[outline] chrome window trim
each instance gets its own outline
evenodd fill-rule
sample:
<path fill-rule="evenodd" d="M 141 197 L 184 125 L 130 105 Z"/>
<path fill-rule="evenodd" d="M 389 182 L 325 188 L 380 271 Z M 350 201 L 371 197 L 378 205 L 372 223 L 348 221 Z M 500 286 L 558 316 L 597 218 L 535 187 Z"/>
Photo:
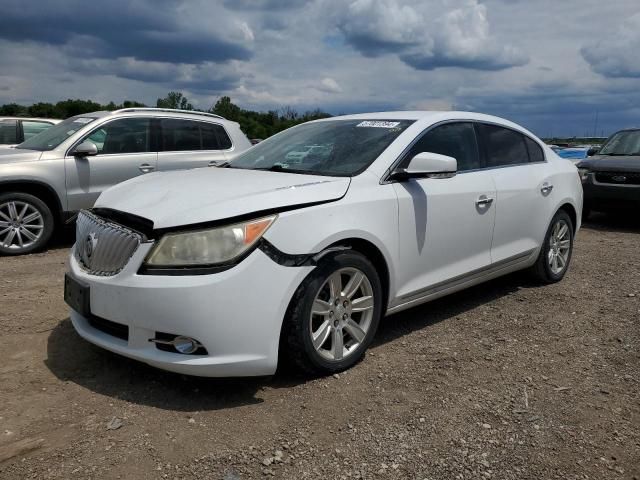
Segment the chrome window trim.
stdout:
<path fill-rule="evenodd" d="M 199 150 L 161 151 L 158 144 L 158 149 L 154 151 L 144 152 L 137 152 L 113 154 L 99 154 L 95 156 L 105 157 L 109 155 L 131 155 L 135 154 L 164 153 L 184 153 L 221 152 L 231 152 L 235 150 L 235 146 L 233 138 L 222 123 L 207 119 L 201 119 L 185 118 L 181 116 L 155 115 L 150 116 L 147 112 L 140 112 L 140 115 L 124 115 L 116 117 L 104 117 L 105 121 L 93 126 L 93 128 L 86 133 L 81 135 L 79 140 L 72 142 L 71 146 L 66 149 L 64 157 L 73 157 L 69 152 L 95 131 L 114 121 L 129 118 L 142 118 L 151 120 L 158 119 L 166 119 L 183 120 L 213 124 L 221 126 L 224 130 L 231 143 L 230 149 L 216 150 Z"/>
<path fill-rule="evenodd" d="M 384 172 L 379 183 L 382 184 L 394 183 L 396 181 L 389 178 L 391 174 L 417 142 L 425 135 L 434 129 L 445 124 L 456 123 L 471 123 L 475 126 L 477 124 L 484 124 L 491 125 L 508 129 L 520 134 L 534 142 L 542 149 L 544 160 L 536 162 L 526 162 L 514 164 L 495 166 L 490 167 L 486 166 L 476 169 L 472 169 L 456 172 L 457 175 L 482 171 L 537 164 L 548 163 L 548 161 L 545 150 L 540 143 L 529 135 L 514 128 L 495 122 L 473 119 L 461 118 L 463 119 L 454 119 L 444 120 L 433 124 L 424 129 L 420 134 L 416 136 L 391 164 L 389 168 Z M 478 148 L 478 153 L 482 159 L 482 153 L 480 150 L 481 144 L 481 140 L 476 133 L 476 141 Z M 529 158 L 528 150 L 527 155 Z"/>

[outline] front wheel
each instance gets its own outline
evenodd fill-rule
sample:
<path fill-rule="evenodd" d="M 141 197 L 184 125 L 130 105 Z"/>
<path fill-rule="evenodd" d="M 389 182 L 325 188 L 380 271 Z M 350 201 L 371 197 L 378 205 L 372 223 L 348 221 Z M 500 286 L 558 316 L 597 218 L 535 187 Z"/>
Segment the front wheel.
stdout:
<path fill-rule="evenodd" d="M 33 195 L 17 192 L 0 194 L 0 255 L 19 255 L 33 252 L 44 247 L 52 235 L 54 227 L 53 216 L 48 206 L 41 200 Z"/>
<path fill-rule="evenodd" d="M 547 232 L 537 260 L 531 270 L 534 277 L 539 281 L 543 283 L 554 283 L 560 281 L 564 276 L 568 268 L 572 255 L 574 236 L 574 228 L 573 223 L 569 215 L 565 211 L 559 210 L 552 220 Z"/>
<path fill-rule="evenodd" d="M 282 353 L 299 368 L 311 374 L 330 374 L 347 369 L 360 360 L 375 335 L 382 313 L 382 290 L 378 273 L 368 259 L 358 252 L 346 251 L 327 257 L 322 262 L 299 287 L 293 298 L 283 326 Z"/>

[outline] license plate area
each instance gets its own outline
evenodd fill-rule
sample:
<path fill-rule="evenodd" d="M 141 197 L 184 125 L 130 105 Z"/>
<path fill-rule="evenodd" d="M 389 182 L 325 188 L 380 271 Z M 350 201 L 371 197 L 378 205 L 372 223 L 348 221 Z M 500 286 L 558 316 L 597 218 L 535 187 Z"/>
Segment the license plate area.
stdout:
<path fill-rule="evenodd" d="M 72 309 L 84 316 L 90 315 L 90 287 L 78 281 L 69 275 L 65 273 L 64 290 L 64 300 Z"/>

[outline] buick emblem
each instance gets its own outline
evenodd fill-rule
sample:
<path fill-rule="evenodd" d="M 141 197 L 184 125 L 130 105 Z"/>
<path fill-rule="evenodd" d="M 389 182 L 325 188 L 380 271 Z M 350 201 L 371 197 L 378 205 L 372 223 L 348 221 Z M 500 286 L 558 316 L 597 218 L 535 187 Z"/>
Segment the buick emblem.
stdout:
<path fill-rule="evenodd" d="M 616 176 L 613 176 L 612 179 L 613 180 L 617 182 L 623 183 L 626 182 L 626 176 L 620 175 Z"/>
<path fill-rule="evenodd" d="M 85 245 L 83 259 L 84 263 L 88 266 L 90 260 L 95 250 L 98 241 L 97 237 L 95 233 L 91 232 L 85 239 Z"/>

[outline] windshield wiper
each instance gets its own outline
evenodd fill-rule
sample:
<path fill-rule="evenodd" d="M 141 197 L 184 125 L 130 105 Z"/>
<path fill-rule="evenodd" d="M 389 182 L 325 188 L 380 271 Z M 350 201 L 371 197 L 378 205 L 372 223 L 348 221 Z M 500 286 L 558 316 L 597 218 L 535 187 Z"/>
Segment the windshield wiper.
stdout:
<path fill-rule="evenodd" d="M 296 169 L 285 167 L 279 164 L 276 164 L 269 167 L 252 168 L 254 170 L 269 171 L 275 172 L 279 172 L 300 174 L 323 175 L 323 174 L 313 170 L 308 170 Z"/>

